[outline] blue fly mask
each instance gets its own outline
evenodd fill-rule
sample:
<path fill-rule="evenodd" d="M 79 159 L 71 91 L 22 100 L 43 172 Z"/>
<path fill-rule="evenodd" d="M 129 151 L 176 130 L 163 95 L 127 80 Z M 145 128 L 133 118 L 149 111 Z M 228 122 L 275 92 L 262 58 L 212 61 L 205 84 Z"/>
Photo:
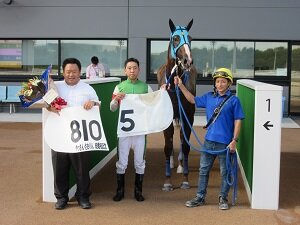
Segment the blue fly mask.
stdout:
<path fill-rule="evenodd" d="M 189 69 L 192 63 L 191 48 L 191 38 L 188 33 L 193 23 L 193 18 L 186 27 L 180 26 L 175 26 L 171 19 L 169 19 L 169 24 L 171 31 L 170 39 L 171 55 L 172 58 L 175 59 L 177 64 L 181 65 L 181 67 L 185 69 Z"/>

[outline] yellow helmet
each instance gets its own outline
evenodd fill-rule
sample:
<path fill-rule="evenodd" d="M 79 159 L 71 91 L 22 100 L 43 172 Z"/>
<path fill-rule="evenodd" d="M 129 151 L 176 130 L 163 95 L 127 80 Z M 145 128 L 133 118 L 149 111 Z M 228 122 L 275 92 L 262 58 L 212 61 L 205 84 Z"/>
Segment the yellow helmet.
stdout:
<path fill-rule="evenodd" d="M 230 70 L 226 68 L 220 68 L 214 72 L 213 77 L 214 82 L 216 80 L 214 79 L 221 77 L 221 78 L 225 78 L 231 81 L 232 84 L 233 82 L 233 76 L 231 70 Z"/>

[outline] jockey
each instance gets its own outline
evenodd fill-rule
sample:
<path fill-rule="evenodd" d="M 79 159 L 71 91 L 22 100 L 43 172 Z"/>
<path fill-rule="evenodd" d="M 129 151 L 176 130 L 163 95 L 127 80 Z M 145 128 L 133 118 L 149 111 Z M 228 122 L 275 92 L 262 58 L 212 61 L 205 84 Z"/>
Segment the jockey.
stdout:
<path fill-rule="evenodd" d="M 221 68 L 213 73 L 213 82 L 214 88 L 213 92 L 208 92 L 201 96 L 195 96 L 187 90 L 179 77 L 175 77 L 174 82 L 180 89 L 186 98 L 190 103 L 194 104 L 199 108 L 206 108 L 207 125 L 205 126 L 206 132 L 204 143 L 201 150 L 200 166 L 199 173 L 198 187 L 196 197 L 184 203 L 188 207 L 194 207 L 204 205 L 206 196 L 209 177 L 215 158 L 218 157 L 219 161 L 221 177 L 221 186 L 218 198 L 219 198 L 219 209 L 224 210 L 229 209 L 227 197 L 230 187 L 227 181 L 226 157 L 227 153 L 226 149 L 229 149 L 231 153 L 235 153 L 242 120 L 244 117 L 244 113 L 239 99 L 231 93 L 230 88 L 233 82 L 232 72 L 226 68 Z"/>
<path fill-rule="evenodd" d="M 142 194 L 142 187 L 144 175 L 145 167 L 146 135 L 132 135 L 134 136 L 122 137 L 118 138 L 118 160 L 116 163 L 117 185 L 117 189 L 116 194 L 113 198 L 114 201 L 121 201 L 124 197 L 125 187 L 125 173 L 127 168 L 128 162 L 128 158 L 130 149 L 134 150 L 134 154 L 135 178 L 135 186 L 134 193 L 136 201 L 144 201 L 144 198 Z M 116 111 L 119 107 L 121 101 L 125 96 L 127 94 L 142 94 L 152 92 L 152 90 L 150 86 L 144 82 L 138 79 L 139 71 L 140 73 L 139 61 L 134 58 L 130 58 L 125 61 L 124 67 L 124 71 L 128 79 L 122 82 L 115 87 L 110 105 L 110 109 L 112 112 Z"/>

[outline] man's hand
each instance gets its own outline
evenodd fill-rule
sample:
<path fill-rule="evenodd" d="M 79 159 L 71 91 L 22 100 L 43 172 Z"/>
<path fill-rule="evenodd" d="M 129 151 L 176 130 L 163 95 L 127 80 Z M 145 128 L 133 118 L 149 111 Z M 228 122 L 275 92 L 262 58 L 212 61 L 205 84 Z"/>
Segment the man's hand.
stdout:
<path fill-rule="evenodd" d="M 231 153 L 234 153 L 236 150 L 236 141 L 234 140 L 232 140 L 229 145 L 228 147 L 229 147 Z"/>
<path fill-rule="evenodd" d="M 62 110 L 58 109 L 57 110 L 54 106 L 48 105 L 49 106 L 45 108 L 50 112 L 57 113 L 59 116 L 60 114 L 58 113 Z"/>
<path fill-rule="evenodd" d="M 121 100 L 125 97 L 125 93 L 121 92 L 119 93 L 117 93 L 114 98 L 114 100 L 118 101 L 119 103 L 120 101 Z"/>
<path fill-rule="evenodd" d="M 88 101 L 84 103 L 83 107 L 85 110 L 89 110 L 93 108 L 93 106 L 94 106 L 97 104 L 93 101 Z"/>
<path fill-rule="evenodd" d="M 176 86 L 177 84 L 179 88 L 182 84 L 182 81 L 180 77 L 179 76 L 175 76 L 174 79 L 174 83 Z"/>

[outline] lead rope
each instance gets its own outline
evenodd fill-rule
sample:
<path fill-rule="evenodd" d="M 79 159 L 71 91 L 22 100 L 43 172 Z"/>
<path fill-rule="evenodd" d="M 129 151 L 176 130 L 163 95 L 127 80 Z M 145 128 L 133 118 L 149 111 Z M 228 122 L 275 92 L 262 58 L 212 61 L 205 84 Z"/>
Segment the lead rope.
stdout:
<path fill-rule="evenodd" d="M 185 140 L 192 149 L 197 151 L 215 155 L 223 153 L 227 151 L 226 158 L 227 177 L 226 178 L 227 184 L 232 187 L 233 187 L 232 204 L 233 205 L 235 205 L 237 198 L 237 187 L 238 171 L 237 156 L 236 152 L 232 153 L 231 153 L 229 148 L 227 146 L 225 149 L 219 150 L 214 150 L 214 151 L 206 149 L 204 147 L 192 126 L 189 121 L 183 108 L 180 98 L 180 91 L 178 85 L 176 85 L 175 89 L 178 102 L 179 112 L 182 132 Z M 193 134 L 196 139 L 197 143 L 201 146 L 198 148 L 191 144 L 186 135 L 184 131 L 184 126 L 182 116 L 183 113 L 185 119 Z"/>
<path fill-rule="evenodd" d="M 176 72 L 176 70 L 178 66 L 178 65 L 175 64 L 171 71 L 171 75 L 170 75 L 168 79 L 167 77 L 167 68 L 165 71 L 165 80 L 167 87 L 170 83 L 170 81 L 172 77 L 173 77 Z"/>

